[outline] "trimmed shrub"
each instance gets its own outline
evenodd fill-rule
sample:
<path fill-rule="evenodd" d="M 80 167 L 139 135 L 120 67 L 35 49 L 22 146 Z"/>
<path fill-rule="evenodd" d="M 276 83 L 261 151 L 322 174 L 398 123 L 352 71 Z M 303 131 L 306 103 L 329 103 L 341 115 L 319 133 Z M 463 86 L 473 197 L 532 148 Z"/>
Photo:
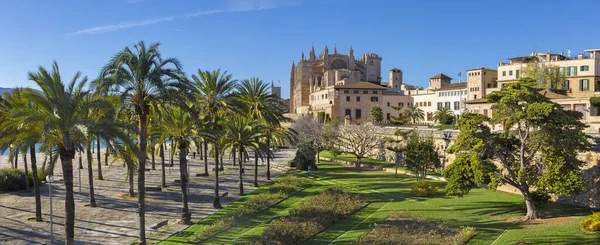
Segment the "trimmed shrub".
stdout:
<path fill-rule="evenodd" d="M 316 156 L 317 150 L 312 142 L 305 142 L 297 146 L 297 151 L 295 157 L 288 163 L 290 167 L 295 167 L 299 170 L 307 171 L 310 166 L 311 170 L 317 170 L 316 161 Z"/>
<path fill-rule="evenodd" d="M 262 244 L 299 244 L 305 241 L 325 228 L 346 218 L 364 205 L 364 201 L 359 197 L 345 193 L 342 189 L 333 188 L 313 197 L 309 201 L 301 204 L 297 207 L 290 211 L 290 215 L 271 222 L 268 229 L 263 232 L 262 239 Z"/>
<path fill-rule="evenodd" d="M 534 202 L 537 204 L 544 205 L 548 203 L 551 197 L 550 196 L 547 192 L 538 190 L 536 190 L 530 193 Z"/>
<path fill-rule="evenodd" d="M 0 170 L 0 192 L 6 192 L 17 191 L 26 189 L 25 180 L 24 181 L 25 176 L 25 172 L 23 170 L 12 168 L 4 168 Z M 31 173 L 29 173 L 29 185 L 33 187 L 33 179 Z"/>
<path fill-rule="evenodd" d="M 259 212 L 273 205 L 281 200 L 287 196 L 287 195 L 281 192 L 275 192 L 277 193 L 269 192 L 258 194 L 252 196 L 238 208 L 232 212 L 232 216 L 237 220 L 251 215 Z"/>
<path fill-rule="evenodd" d="M 219 219 L 212 224 L 204 227 L 198 231 L 195 232 L 193 237 L 192 240 L 194 242 L 199 242 L 208 238 L 224 230 L 228 229 L 234 225 L 234 219 L 231 217 L 227 217 Z"/>
<path fill-rule="evenodd" d="M 428 197 L 436 195 L 438 192 L 438 186 L 434 185 L 431 181 L 423 179 L 421 179 L 411 187 L 414 193 L 418 196 L 426 196 Z"/>
<path fill-rule="evenodd" d="M 590 232 L 596 232 L 600 231 L 600 212 L 596 212 L 591 215 L 590 216 L 585 218 L 580 224 L 580 228 L 585 231 Z"/>
<path fill-rule="evenodd" d="M 274 180 L 274 184 L 268 189 L 268 192 L 282 192 L 288 195 L 301 190 L 308 185 L 308 181 L 306 181 L 306 179 L 298 177 L 294 175 L 286 175 L 286 176 L 279 178 L 278 178 Z"/>

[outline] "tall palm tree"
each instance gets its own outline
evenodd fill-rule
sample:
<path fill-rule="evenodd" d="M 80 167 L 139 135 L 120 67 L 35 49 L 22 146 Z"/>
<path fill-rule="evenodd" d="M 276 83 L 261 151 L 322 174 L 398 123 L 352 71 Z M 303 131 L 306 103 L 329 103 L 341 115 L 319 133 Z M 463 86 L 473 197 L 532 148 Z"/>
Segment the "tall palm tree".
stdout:
<path fill-rule="evenodd" d="M 232 93 L 235 87 L 235 82 L 232 78 L 232 75 L 225 72 L 221 73 L 220 69 L 212 71 L 203 71 L 199 69 L 197 74 L 192 75 L 192 86 L 191 91 L 194 95 L 196 102 L 205 106 L 206 113 L 208 120 L 208 126 L 216 137 L 211 138 L 214 147 L 215 159 L 215 182 L 214 199 L 213 204 L 214 208 L 221 208 L 219 192 L 219 179 L 218 175 L 219 169 L 219 147 L 218 140 L 222 127 L 223 123 L 221 119 L 222 115 L 233 108 Z"/>
<path fill-rule="evenodd" d="M 82 78 L 78 72 L 67 86 L 63 83 L 58 65 L 55 61 L 51 72 L 40 66 L 38 72 L 29 72 L 29 79 L 35 82 L 41 89 L 42 93 L 26 91 L 23 96 L 36 104 L 39 109 L 24 108 L 20 110 L 16 110 L 13 116 L 28 122 L 37 123 L 44 125 L 43 130 L 37 133 L 43 136 L 45 143 L 56 146 L 58 154 L 61 160 L 65 190 L 65 224 L 66 244 L 74 244 L 74 230 L 75 210 L 73 192 L 73 168 L 72 161 L 75 155 L 77 146 L 88 141 L 85 132 L 90 132 L 96 135 L 125 138 L 120 128 L 115 124 L 84 119 L 89 110 L 113 107 L 107 101 L 99 99 L 86 100 L 89 92 L 84 89 L 88 78 Z"/>
<path fill-rule="evenodd" d="M 411 122 L 414 124 L 417 122 L 422 121 L 425 119 L 423 110 L 419 108 L 416 106 L 410 105 L 405 112 L 405 113 L 409 119 L 410 117 Z"/>
<path fill-rule="evenodd" d="M 243 181 L 243 160 L 248 154 L 248 149 L 258 152 L 261 147 L 263 147 L 262 142 L 255 140 L 260 137 L 261 137 L 265 128 L 263 124 L 260 124 L 244 115 L 238 115 L 234 115 L 228 118 L 225 127 L 227 133 L 225 138 L 229 143 L 232 148 L 236 150 L 239 155 L 238 159 L 239 161 L 239 194 L 244 196 Z"/>
<path fill-rule="evenodd" d="M 39 132 L 43 130 L 43 124 L 32 122 L 24 123 L 21 118 L 11 116 L 18 110 L 24 110 L 28 109 L 36 111 L 39 109 L 36 104 L 28 100 L 22 95 L 22 91 L 28 91 L 32 89 L 15 89 L 12 94 L 6 93 L 4 99 L 0 98 L 0 153 L 9 148 L 14 143 L 21 144 L 29 148 L 31 167 L 33 178 L 35 206 L 35 217 L 38 222 L 42 221 L 40 185 L 38 174 L 37 162 L 35 144 L 42 141 L 42 136 Z"/>
<path fill-rule="evenodd" d="M 197 135 L 194 122 L 191 116 L 187 112 L 176 106 L 166 106 L 163 113 L 164 117 L 164 123 L 162 129 L 162 138 L 173 137 L 175 145 L 179 151 L 180 175 L 180 183 L 182 194 L 182 201 L 183 205 L 181 213 L 181 221 L 186 224 L 191 224 L 191 215 L 188 206 L 188 192 L 187 190 L 190 173 L 187 172 L 187 161 L 186 157 L 191 143 L 191 138 Z"/>
<path fill-rule="evenodd" d="M 433 113 L 433 119 L 441 124 L 450 124 L 454 121 L 454 117 L 455 117 L 454 113 L 450 108 L 446 107 L 442 107 L 442 108 Z"/>
<path fill-rule="evenodd" d="M 275 127 L 279 125 L 283 119 L 283 114 L 275 97 L 271 94 L 269 85 L 258 78 L 250 78 L 242 81 L 238 86 L 239 96 L 239 100 L 244 108 L 246 113 L 253 119 L 264 123 L 265 125 Z M 267 142 L 267 147 L 264 149 L 267 157 L 267 179 L 270 179 L 270 157 L 272 154 L 268 145 L 271 142 Z M 258 186 L 257 175 L 256 173 L 257 169 L 259 152 L 255 152 L 255 186 Z M 265 131 L 264 137 L 269 141 L 269 132 Z"/>
<path fill-rule="evenodd" d="M 145 174 L 147 151 L 148 131 L 148 120 L 151 104 L 168 98 L 167 93 L 167 89 L 172 86 L 175 86 L 175 82 L 183 76 L 180 62 L 174 58 L 163 59 L 159 49 L 160 44 L 156 43 L 147 47 L 143 41 L 134 45 L 134 50 L 127 47 L 115 55 L 102 70 L 101 77 L 103 87 L 116 87 L 120 88 L 122 101 L 134 109 L 138 119 L 138 157 L 139 161 L 138 168 L 138 203 L 139 225 L 139 244 L 146 244 L 145 223 Z"/>

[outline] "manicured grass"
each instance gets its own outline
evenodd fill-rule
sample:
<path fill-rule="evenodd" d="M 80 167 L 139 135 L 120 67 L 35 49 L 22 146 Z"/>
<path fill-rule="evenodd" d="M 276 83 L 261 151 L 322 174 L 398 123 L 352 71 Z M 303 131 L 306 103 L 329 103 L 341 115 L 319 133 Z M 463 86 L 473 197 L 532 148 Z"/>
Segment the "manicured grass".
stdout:
<path fill-rule="evenodd" d="M 475 227 L 478 235 L 467 244 L 491 244 L 498 238 L 497 244 L 512 244 L 524 239 L 527 243 L 540 244 L 599 244 L 600 234 L 588 234 L 579 230 L 578 224 L 585 216 L 592 214 L 590 210 L 564 204 L 552 203 L 545 207 L 538 207 L 542 220 L 523 223 L 520 218 L 525 215 L 526 211 L 522 196 L 479 189 L 474 189 L 463 198 L 443 196 L 444 182 L 431 181 L 440 188 L 441 194 L 431 198 L 416 197 L 410 188 L 416 181 L 414 177 L 404 176 L 394 177 L 393 173 L 358 169 L 337 163 L 321 161 L 318 171 L 304 172 L 298 174 L 312 179 L 312 186 L 300 192 L 269 209 L 241 222 L 202 244 L 234 244 L 245 243 L 257 240 L 272 220 L 287 215 L 292 208 L 305 201 L 311 196 L 329 187 L 339 187 L 350 193 L 359 194 L 371 204 L 358 212 L 323 231 L 305 244 L 352 244 L 372 229 L 373 224 L 382 222 L 393 211 L 404 211 L 413 216 L 420 217 L 453 227 L 468 226 Z M 203 224 L 209 224 L 225 211 L 220 211 L 179 234 L 172 237 L 164 244 L 174 244 L 187 241 L 179 238 L 186 234 L 191 234 Z M 225 208 L 230 210 L 236 207 L 229 206 Z M 263 190 L 260 188 L 251 194 Z M 247 197 L 233 204 L 244 201 Z"/>
<path fill-rule="evenodd" d="M 330 151 L 321 151 L 320 153 L 320 157 L 332 158 L 344 161 L 352 162 L 356 162 L 356 158 L 354 155 L 343 153 L 341 153 L 336 156 Z M 362 158 L 361 161 L 362 164 L 367 164 L 375 166 L 379 166 L 385 168 L 394 168 L 396 164 L 388 162 L 374 159 L 370 158 Z M 400 170 L 405 170 L 405 168 L 400 166 L 397 168 Z"/>

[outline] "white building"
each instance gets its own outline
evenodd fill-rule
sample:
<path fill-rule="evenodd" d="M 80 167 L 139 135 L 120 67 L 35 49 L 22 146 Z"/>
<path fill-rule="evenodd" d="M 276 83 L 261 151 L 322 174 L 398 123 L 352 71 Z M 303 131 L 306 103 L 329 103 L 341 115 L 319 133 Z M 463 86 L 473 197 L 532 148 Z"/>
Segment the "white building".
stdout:
<path fill-rule="evenodd" d="M 434 108 L 434 111 L 440 110 L 442 108 L 448 108 L 452 110 L 457 119 L 460 114 L 465 111 L 465 102 L 467 95 L 467 83 L 456 83 L 454 84 L 450 84 L 443 87 L 435 90 L 436 104 Z"/>

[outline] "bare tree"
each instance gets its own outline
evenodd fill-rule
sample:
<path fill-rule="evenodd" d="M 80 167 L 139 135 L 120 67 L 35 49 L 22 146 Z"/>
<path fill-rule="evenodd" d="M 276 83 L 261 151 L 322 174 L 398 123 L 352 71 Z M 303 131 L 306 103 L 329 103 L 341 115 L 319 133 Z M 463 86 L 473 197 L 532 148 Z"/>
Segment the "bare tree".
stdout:
<path fill-rule="evenodd" d="M 345 125 L 340 127 L 338 139 L 338 147 L 343 151 L 353 155 L 356 157 L 356 167 L 360 167 L 361 159 L 373 151 L 379 148 L 379 147 L 383 141 L 383 137 L 377 132 L 377 128 L 370 122 L 365 122 L 365 123 L 353 125 Z"/>
<path fill-rule="evenodd" d="M 311 141 L 315 147 L 317 151 L 317 163 L 320 163 L 319 155 L 320 151 L 333 148 L 336 141 L 339 130 L 339 122 L 336 120 L 323 124 L 311 117 L 305 117 L 295 121 L 292 127 L 298 134 L 298 139 L 297 143 L 301 144 L 305 142 Z"/>

